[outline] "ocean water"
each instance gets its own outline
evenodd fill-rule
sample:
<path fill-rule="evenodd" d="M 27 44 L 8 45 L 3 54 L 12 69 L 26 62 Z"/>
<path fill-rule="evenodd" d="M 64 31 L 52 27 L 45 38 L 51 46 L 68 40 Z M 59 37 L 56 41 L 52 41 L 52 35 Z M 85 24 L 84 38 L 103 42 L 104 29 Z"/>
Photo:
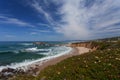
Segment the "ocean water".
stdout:
<path fill-rule="evenodd" d="M 50 46 L 36 45 L 32 43 L 34 42 L 0 42 L 0 70 L 1 70 L 6 67 L 16 68 L 29 65 L 30 64 L 34 63 L 38 61 L 42 61 L 57 57 L 65 54 L 69 52 L 70 50 L 71 52 L 71 48 L 70 47 L 60 46 L 55 46 L 58 44 L 62 44 L 58 42 L 48 42 L 46 43 L 53 44 L 55 45 Z"/>

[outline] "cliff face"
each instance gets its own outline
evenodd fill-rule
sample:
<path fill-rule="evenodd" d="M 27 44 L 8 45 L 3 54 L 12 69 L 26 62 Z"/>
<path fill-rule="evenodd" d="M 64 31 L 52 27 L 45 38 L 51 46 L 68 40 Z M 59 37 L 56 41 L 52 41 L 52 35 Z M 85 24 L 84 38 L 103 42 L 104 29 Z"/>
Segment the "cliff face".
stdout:
<path fill-rule="evenodd" d="M 99 46 L 94 44 L 93 42 L 81 42 L 79 43 L 73 43 L 69 46 L 74 47 L 84 47 L 89 48 L 93 51 L 98 49 Z"/>

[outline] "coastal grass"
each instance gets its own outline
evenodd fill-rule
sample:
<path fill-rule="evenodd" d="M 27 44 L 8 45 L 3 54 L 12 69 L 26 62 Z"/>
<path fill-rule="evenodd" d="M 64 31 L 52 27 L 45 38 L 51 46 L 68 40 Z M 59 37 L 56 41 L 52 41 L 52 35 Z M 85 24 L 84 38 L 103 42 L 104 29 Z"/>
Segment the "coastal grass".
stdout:
<path fill-rule="evenodd" d="M 55 65 L 47 67 L 47 68 L 42 71 L 41 72 L 37 77 L 36 79 L 38 80 L 41 79 L 45 78 L 43 79 L 48 80 L 119 80 L 120 78 L 120 49 L 116 49 L 112 50 L 96 51 L 95 52 L 87 53 L 79 56 L 75 56 L 67 59 Z"/>
<path fill-rule="evenodd" d="M 99 46 L 98 50 L 77 56 L 71 57 L 64 60 L 54 65 L 50 66 L 47 67 L 43 70 L 36 76 L 34 76 L 26 74 L 17 75 L 10 79 L 11 80 L 120 80 L 120 45 L 120 41 L 116 41 L 118 42 L 95 42 L 94 44 Z"/>

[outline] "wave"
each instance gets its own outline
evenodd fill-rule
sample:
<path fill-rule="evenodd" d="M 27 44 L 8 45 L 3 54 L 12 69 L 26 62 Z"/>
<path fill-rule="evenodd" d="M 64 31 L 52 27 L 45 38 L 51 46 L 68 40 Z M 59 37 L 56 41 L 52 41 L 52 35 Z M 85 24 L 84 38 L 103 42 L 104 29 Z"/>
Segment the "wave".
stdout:
<path fill-rule="evenodd" d="M 32 47 L 34 48 L 28 48 L 24 50 L 21 51 L 25 52 L 48 52 L 52 50 L 50 49 L 39 49 L 36 47 Z"/>
<path fill-rule="evenodd" d="M 29 45 L 33 45 L 33 43 L 20 43 L 20 45 L 29 46 Z"/>
<path fill-rule="evenodd" d="M 4 51 L 0 51 L 0 53 L 14 53 L 27 52 L 50 52 L 52 50 L 50 49 L 39 49 L 36 47 L 32 47 L 34 48 L 29 48 L 18 50 L 12 50 Z"/>
<path fill-rule="evenodd" d="M 12 51 L 0 51 L 0 54 L 3 54 L 14 53 L 16 54 L 20 52 L 18 50 L 14 50 Z"/>
<path fill-rule="evenodd" d="M 64 55 L 70 52 L 72 49 L 71 47 L 66 47 L 66 51 L 63 52 L 63 51 L 60 53 L 55 55 L 51 55 L 50 57 L 50 55 L 36 60 L 32 59 L 33 60 L 26 60 L 20 63 L 13 63 L 9 65 L 5 66 L 0 66 L 0 71 L 1 71 L 5 68 L 9 68 L 7 67 L 11 68 L 16 69 L 23 69 L 24 71 L 28 69 L 29 65 L 34 64 L 32 63 L 40 62 L 40 66 L 41 65 L 45 62 L 51 59 Z"/>

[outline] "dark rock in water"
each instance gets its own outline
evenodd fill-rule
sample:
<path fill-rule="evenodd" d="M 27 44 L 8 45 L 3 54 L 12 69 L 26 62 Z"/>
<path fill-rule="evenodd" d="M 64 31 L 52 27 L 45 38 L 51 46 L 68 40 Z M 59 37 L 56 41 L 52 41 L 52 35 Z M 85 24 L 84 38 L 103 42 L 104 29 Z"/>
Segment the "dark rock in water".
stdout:
<path fill-rule="evenodd" d="M 14 69 L 10 68 L 7 68 L 3 69 L 0 73 L 0 80 L 3 79 L 1 80 L 6 80 L 10 77 L 12 77 L 17 74 L 24 74 L 25 73 L 24 70 L 20 69 Z"/>
<path fill-rule="evenodd" d="M 43 46 L 47 43 L 43 42 L 35 42 L 32 44 L 39 45 L 43 45 Z"/>
<path fill-rule="evenodd" d="M 6 68 L 1 71 L 2 73 L 9 72 L 14 72 L 16 70 L 11 68 L 10 68 Z"/>
<path fill-rule="evenodd" d="M 35 42 L 32 44 L 43 46 L 51 46 L 51 44 L 44 42 Z"/>
<path fill-rule="evenodd" d="M 6 79 L 13 76 L 15 71 L 15 69 L 10 68 L 7 68 L 3 69 L 0 73 L 0 79 L 5 80 L 3 79 L 7 80 Z"/>

